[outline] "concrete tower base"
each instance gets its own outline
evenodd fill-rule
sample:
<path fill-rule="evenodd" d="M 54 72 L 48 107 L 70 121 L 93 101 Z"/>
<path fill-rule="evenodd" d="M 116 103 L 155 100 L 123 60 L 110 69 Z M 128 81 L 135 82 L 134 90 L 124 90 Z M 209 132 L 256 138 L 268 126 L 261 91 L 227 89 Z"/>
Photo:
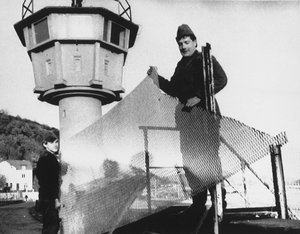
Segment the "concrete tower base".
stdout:
<path fill-rule="evenodd" d="M 63 142 L 67 141 L 71 137 L 83 130 L 101 118 L 102 114 L 102 105 L 101 101 L 95 98 L 91 97 L 85 97 L 76 96 L 72 97 L 68 97 L 64 98 L 59 101 L 59 113 L 60 135 L 60 140 Z"/>

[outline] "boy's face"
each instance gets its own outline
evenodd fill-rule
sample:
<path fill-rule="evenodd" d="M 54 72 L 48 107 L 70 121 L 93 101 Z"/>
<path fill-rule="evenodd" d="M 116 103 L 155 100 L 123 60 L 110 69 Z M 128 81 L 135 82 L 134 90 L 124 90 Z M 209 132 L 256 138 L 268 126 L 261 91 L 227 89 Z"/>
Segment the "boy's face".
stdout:
<path fill-rule="evenodd" d="M 182 38 L 177 42 L 178 44 L 179 49 L 182 56 L 185 57 L 191 56 L 195 51 L 197 46 L 197 41 L 195 40 L 193 41 L 190 36 L 185 36 Z"/>
<path fill-rule="evenodd" d="M 58 140 L 57 138 L 54 142 L 48 142 L 44 143 L 44 147 L 49 151 L 55 153 L 57 153 L 59 149 L 59 145 Z"/>

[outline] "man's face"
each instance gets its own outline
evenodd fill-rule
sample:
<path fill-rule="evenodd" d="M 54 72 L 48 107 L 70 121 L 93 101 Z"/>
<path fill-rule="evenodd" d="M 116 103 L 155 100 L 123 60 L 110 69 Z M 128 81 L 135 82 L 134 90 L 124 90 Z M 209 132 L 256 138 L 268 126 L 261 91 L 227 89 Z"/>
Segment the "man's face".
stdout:
<path fill-rule="evenodd" d="M 197 46 L 197 42 L 195 38 L 194 42 L 190 37 L 191 36 L 186 36 L 182 38 L 177 42 L 178 44 L 179 49 L 182 56 L 185 57 L 191 56 L 195 51 Z"/>
<path fill-rule="evenodd" d="M 53 142 L 48 142 L 44 143 L 45 148 L 49 151 L 53 153 L 57 153 L 59 149 L 59 146 L 58 139 Z"/>

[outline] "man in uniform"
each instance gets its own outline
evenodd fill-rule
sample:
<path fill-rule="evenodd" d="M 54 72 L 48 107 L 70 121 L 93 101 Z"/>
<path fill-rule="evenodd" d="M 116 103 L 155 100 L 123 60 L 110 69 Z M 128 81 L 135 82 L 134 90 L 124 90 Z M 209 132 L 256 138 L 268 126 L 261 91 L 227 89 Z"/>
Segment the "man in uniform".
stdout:
<path fill-rule="evenodd" d="M 205 204 L 207 200 L 207 187 L 203 189 L 203 185 L 207 186 L 210 182 L 212 187 L 214 182 L 219 180 L 222 176 L 221 163 L 218 153 L 219 145 L 219 121 L 206 111 L 205 100 L 206 102 L 202 56 L 202 55 L 197 49 L 197 40 L 195 35 L 188 25 L 183 24 L 178 27 L 176 39 L 182 58 L 178 63 L 174 73 L 170 80 L 168 80 L 159 75 L 154 67 L 150 67 L 147 73 L 159 88 L 169 95 L 177 98 L 179 102 L 176 108 L 175 115 L 176 125 L 180 132 L 181 151 L 183 158 L 183 164 L 186 176 L 192 191 L 192 196 L 193 204 L 189 207 L 188 212 L 190 219 L 195 219 L 200 216 L 206 209 Z M 212 56 L 214 84 L 214 90 L 215 94 L 224 88 L 227 83 L 227 78 L 223 69 L 214 56 Z M 219 115 L 220 111 L 216 101 L 216 114 Z"/>

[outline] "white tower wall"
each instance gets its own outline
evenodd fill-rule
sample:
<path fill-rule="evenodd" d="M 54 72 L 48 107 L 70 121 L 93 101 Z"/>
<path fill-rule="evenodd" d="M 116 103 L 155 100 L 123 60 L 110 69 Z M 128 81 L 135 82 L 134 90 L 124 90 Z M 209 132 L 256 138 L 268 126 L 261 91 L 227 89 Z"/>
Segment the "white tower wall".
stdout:
<path fill-rule="evenodd" d="M 71 137 L 78 133 L 92 124 L 98 120 L 102 116 L 102 112 L 101 108 L 102 106 L 101 101 L 95 98 L 89 97 L 76 96 L 72 97 L 68 97 L 64 98 L 59 101 L 59 114 L 60 132 L 60 136 L 61 140 L 66 140 Z"/>

